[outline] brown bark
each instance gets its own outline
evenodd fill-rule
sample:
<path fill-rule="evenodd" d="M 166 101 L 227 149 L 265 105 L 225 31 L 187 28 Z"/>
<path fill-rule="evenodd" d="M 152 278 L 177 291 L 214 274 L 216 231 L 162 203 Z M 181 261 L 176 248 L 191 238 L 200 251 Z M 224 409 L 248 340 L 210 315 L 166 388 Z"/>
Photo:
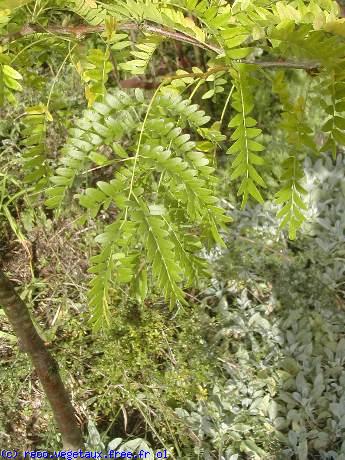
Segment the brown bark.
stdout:
<path fill-rule="evenodd" d="M 150 81 L 143 80 L 139 78 L 134 77 L 129 79 L 119 81 L 119 86 L 122 88 L 139 88 L 147 90 L 156 89 L 159 85 L 160 84 Z"/>
<path fill-rule="evenodd" d="M 104 25 L 91 26 L 89 25 L 59 26 L 51 25 L 43 26 L 40 24 L 28 24 L 18 31 L 1 38 L 0 43 L 6 43 L 30 35 L 38 33 L 44 33 L 54 35 L 72 35 L 77 39 L 81 39 L 89 34 L 100 33 L 106 29 Z M 187 43 L 205 50 L 211 51 L 217 54 L 225 53 L 223 49 L 213 44 L 202 42 L 195 38 L 183 33 L 168 29 L 150 22 L 146 22 L 142 24 L 132 23 L 121 23 L 117 24 L 117 29 L 125 31 L 139 30 L 159 35 L 183 43 Z M 320 63 L 315 61 L 310 61 L 302 62 L 285 60 L 269 61 L 263 61 L 252 59 L 237 59 L 236 62 L 268 68 L 291 68 L 309 70 L 316 70 L 320 67 Z"/>
<path fill-rule="evenodd" d="M 104 25 L 91 26 L 87 25 L 64 26 L 44 26 L 40 24 L 27 24 L 18 31 L 2 38 L 2 42 L 4 43 L 18 39 L 18 38 L 37 33 L 44 33 L 56 35 L 62 34 L 73 35 L 78 39 L 82 38 L 86 35 L 94 33 L 102 33 L 105 29 Z M 142 24 L 138 24 L 133 22 L 134 23 L 119 23 L 116 29 L 126 31 L 139 30 L 160 35 L 164 37 L 201 47 L 201 48 L 215 52 L 219 55 L 222 51 L 220 48 L 214 45 L 200 41 L 195 38 L 183 33 L 168 29 L 155 24 L 147 22 Z"/>
<path fill-rule="evenodd" d="M 76 419 L 74 410 L 71 403 L 69 395 L 61 379 L 57 363 L 48 350 L 35 328 L 26 305 L 16 292 L 12 283 L 3 272 L 0 271 L 0 304 L 3 308 L 10 322 L 17 337 L 20 341 L 24 351 L 29 355 L 35 369 L 51 406 L 57 425 L 62 437 L 64 448 L 76 450 L 83 448 L 83 441 L 81 431 Z"/>

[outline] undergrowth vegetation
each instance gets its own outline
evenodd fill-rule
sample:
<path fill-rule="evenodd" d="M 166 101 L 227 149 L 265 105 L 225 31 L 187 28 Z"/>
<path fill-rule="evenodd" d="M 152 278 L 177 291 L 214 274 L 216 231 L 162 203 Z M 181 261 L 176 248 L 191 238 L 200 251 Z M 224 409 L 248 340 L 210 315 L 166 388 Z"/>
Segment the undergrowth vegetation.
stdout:
<path fill-rule="evenodd" d="M 86 313 L 83 304 L 87 294 L 85 287 L 73 300 L 68 285 L 83 285 L 86 276 L 83 261 L 84 236 L 72 236 L 76 270 L 69 270 L 73 264 L 54 237 L 38 253 L 44 276 L 50 283 L 33 283 L 32 301 L 46 306 L 58 299 L 49 316 L 47 311 L 40 313 L 42 331 L 50 323 L 50 340 L 64 372 L 71 382 L 73 398 L 79 401 L 78 412 L 88 423 L 90 447 L 102 449 L 116 437 L 119 447 L 131 436 L 140 448 L 167 448 L 173 458 L 271 458 L 344 458 L 345 413 L 343 409 L 344 363 L 345 358 L 343 265 L 344 171 L 340 167 L 335 171 L 330 159 L 323 158 L 306 165 L 311 214 L 309 226 L 304 237 L 292 244 L 281 235 L 271 207 L 253 207 L 244 212 L 231 211 L 235 222 L 226 241 L 228 250 L 210 255 L 214 273 L 209 286 L 198 292 L 190 291 L 189 304 L 173 314 L 161 303 L 155 301 L 141 305 L 130 302 L 120 308 L 107 335 L 92 335 L 83 318 Z M 38 418 L 37 411 L 44 403 L 35 379 L 30 393 L 24 383 L 31 373 L 21 354 L 14 355 L 6 347 L 1 353 L 13 364 L 2 372 L 1 387 L 7 397 L 2 398 L 2 408 L 13 422 L 2 426 L 2 442 L 9 446 L 16 446 L 17 430 L 25 430 L 32 423 L 36 437 L 26 445 L 38 448 L 57 447 L 55 434 L 48 417 Z M 12 399 L 15 392 L 20 399 L 37 399 L 37 405 L 26 409 Z M 72 235 L 70 222 L 60 223 L 63 232 L 61 244 Z M 58 261 L 62 269 L 49 274 L 43 270 Z M 23 420 L 15 422 L 19 408 L 25 416 Z M 68 294 L 67 306 L 61 306 L 60 299 Z M 47 435 L 40 439 L 39 433 L 44 426 Z M 70 282 L 64 279 L 66 271 L 70 271 Z M 61 309 L 57 320 L 55 308 Z M 5 337 L 7 345 L 13 342 Z"/>

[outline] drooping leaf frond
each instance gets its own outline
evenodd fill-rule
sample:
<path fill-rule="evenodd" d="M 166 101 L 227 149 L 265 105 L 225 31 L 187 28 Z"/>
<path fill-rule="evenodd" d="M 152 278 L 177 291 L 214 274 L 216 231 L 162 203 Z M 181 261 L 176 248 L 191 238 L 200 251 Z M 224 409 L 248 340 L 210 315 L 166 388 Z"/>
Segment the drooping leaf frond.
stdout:
<path fill-rule="evenodd" d="M 169 232 L 164 221 L 160 215 L 152 215 L 149 208 L 146 208 L 145 204 L 139 201 L 139 208 L 133 214 L 133 219 L 138 225 L 139 234 L 142 235 L 144 246 L 148 261 L 152 264 L 152 271 L 157 280 L 158 286 L 172 306 L 178 300 L 183 302 L 184 298 L 183 292 L 179 286 L 180 281 L 182 280 L 181 273 L 181 269 L 176 259 L 175 250 L 175 246 L 169 237 Z"/>
<path fill-rule="evenodd" d="M 329 97 L 320 101 L 326 113 L 327 118 L 321 129 L 327 136 L 323 145 L 320 151 L 331 151 L 334 159 L 337 154 L 337 146 L 340 145 L 345 146 L 345 121 L 344 117 L 345 107 L 345 74 L 342 70 L 337 72 L 335 71 L 331 72 L 322 87 L 323 93 Z"/>
<path fill-rule="evenodd" d="M 237 155 L 231 165 L 233 170 L 231 177 L 232 181 L 240 177 L 242 180 L 237 194 L 242 196 L 242 208 L 247 203 L 249 195 L 259 202 L 263 202 L 262 196 L 257 186 L 266 187 L 265 182 L 257 171 L 257 167 L 264 163 L 264 159 L 257 154 L 264 149 L 263 145 L 256 139 L 263 131 L 256 127 L 257 122 L 254 118 L 250 116 L 254 106 L 253 102 L 252 91 L 253 78 L 249 74 L 245 66 L 242 65 L 238 67 L 238 71 L 233 73 L 236 90 L 233 96 L 232 106 L 238 113 L 230 120 L 229 127 L 236 128 L 230 138 L 234 141 L 226 153 Z"/>
<path fill-rule="evenodd" d="M 51 117 L 44 106 L 38 106 L 34 107 L 26 108 L 26 114 L 23 118 L 23 122 L 24 128 L 21 132 L 23 139 L 21 143 L 23 150 L 22 156 L 24 176 L 24 181 L 30 184 L 34 184 L 36 190 L 41 190 L 48 185 L 48 179 L 51 174 L 51 172 L 47 162 L 46 145 L 47 120 Z"/>
<path fill-rule="evenodd" d="M 229 220 L 217 203 L 215 192 L 216 180 L 204 154 L 197 150 L 195 141 L 190 136 L 209 120 L 206 114 L 174 91 L 167 89 L 158 92 L 146 108 L 141 91 L 135 91 L 135 98 L 121 91 L 106 94 L 103 103 L 95 102 L 92 109 L 86 110 L 83 116 L 69 132 L 70 136 L 62 152 L 62 167 L 57 170 L 58 175 L 51 179 L 55 186 L 49 190 L 48 206 L 59 207 L 68 192 L 80 182 L 83 173 L 95 165 L 112 165 L 114 174 L 110 181 L 98 181 L 95 187 L 88 187 L 79 197 L 80 203 L 91 216 L 96 216 L 101 209 L 115 211 L 117 217 L 96 240 L 102 247 L 100 254 L 92 258 L 91 272 L 94 276 L 91 282 L 90 301 L 93 321 L 96 327 L 107 323 L 110 303 L 116 301 L 118 289 L 123 289 L 122 284 L 130 284 L 129 292 L 139 297 L 143 291 L 135 273 L 135 266 L 151 267 L 151 274 L 157 288 L 171 305 L 184 301 L 183 286 L 190 285 L 206 272 L 206 265 L 200 255 L 203 244 L 207 245 L 211 242 L 222 242 L 218 229 Z M 199 233 L 200 239 L 195 237 Z"/>
<path fill-rule="evenodd" d="M 116 97 L 110 94 L 105 97 L 104 103 L 94 103 L 93 109 L 84 111 L 83 117 L 76 122 L 74 127 L 69 130 L 70 136 L 62 150 L 61 166 L 57 171 L 58 175 L 52 177 L 51 181 L 55 186 L 47 190 L 48 198 L 47 205 L 53 208 L 59 207 L 65 198 L 66 193 L 73 185 L 75 180 L 82 171 L 93 163 L 99 165 L 107 163 L 110 160 L 99 150 L 102 145 L 108 146 L 113 149 L 116 153 L 120 151 L 116 141 L 122 138 L 123 135 L 129 136 L 132 131 L 136 128 L 137 116 L 135 109 L 136 102 L 123 92 L 119 91 Z"/>
<path fill-rule="evenodd" d="M 149 63 L 154 53 L 158 46 L 162 42 L 162 38 L 158 36 L 150 34 L 145 34 L 144 39 L 136 43 L 135 50 L 131 51 L 131 55 L 136 58 L 120 64 L 120 68 L 123 70 L 129 71 L 130 73 L 139 75 L 144 74 Z"/>
<path fill-rule="evenodd" d="M 308 209 L 302 198 L 308 193 L 303 187 L 303 182 L 304 174 L 301 164 L 308 151 L 316 152 L 317 150 L 312 137 L 312 132 L 309 126 L 305 122 L 305 110 L 306 102 L 302 95 L 295 100 L 291 97 L 287 88 L 282 74 L 277 74 L 274 86 L 274 90 L 280 97 L 284 110 L 280 124 L 286 140 L 289 154 L 288 158 L 282 163 L 283 173 L 280 178 L 282 185 L 281 189 L 276 193 L 276 203 L 281 207 L 276 216 L 281 219 L 280 228 L 288 227 L 289 239 L 295 239 L 297 231 L 302 225 L 306 218 L 304 212 Z"/>
<path fill-rule="evenodd" d="M 306 218 L 302 211 L 308 210 L 302 196 L 307 194 L 307 191 L 302 186 L 301 182 L 304 177 L 304 173 L 296 157 L 297 156 L 290 156 L 283 164 L 284 172 L 281 178 L 284 185 L 276 194 L 276 203 L 282 206 L 277 214 L 277 218 L 281 219 L 280 228 L 288 227 L 289 235 L 289 239 L 295 239 L 297 230 L 301 227 Z"/>
<path fill-rule="evenodd" d="M 85 95 L 90 107 L 96 101 L 102 99 L 106 91 L 105 86 L 108 79 L 108 74 L 112 69 L 112 65 L 109 60 L 110 56 L 110 53 L 108 49 L 104 50 L 98 49 L 90 49 L 86 55 L 74 55 L 78 60 L 76 67 L 82 79 L 85 83 Z"/>

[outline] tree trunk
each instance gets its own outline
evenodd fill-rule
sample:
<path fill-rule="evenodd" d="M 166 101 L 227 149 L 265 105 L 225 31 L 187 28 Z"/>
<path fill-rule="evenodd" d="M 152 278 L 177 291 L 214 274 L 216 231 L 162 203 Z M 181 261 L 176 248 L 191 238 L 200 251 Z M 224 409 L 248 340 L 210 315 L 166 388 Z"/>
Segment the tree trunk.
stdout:
<path fill-rule="evenodd" d="M 29 355 L 35 369 L 51 406 L 58 428 L 62 436 L 63 445 L 65 449 L 79 450 L 84 448 L 81 430 L 76 419 L 74 410 L 71 403 L 69 395 L 60 377 L 58 365 L 46 347 L 42 339 L 38 334 L 32 321 L 27 307 L 16 292 L 12 283 L 1 270 L 0 272 L 0 304 L 3 308 L 10 322 L 17 337 L 20 341 L 25 352 Z"/>

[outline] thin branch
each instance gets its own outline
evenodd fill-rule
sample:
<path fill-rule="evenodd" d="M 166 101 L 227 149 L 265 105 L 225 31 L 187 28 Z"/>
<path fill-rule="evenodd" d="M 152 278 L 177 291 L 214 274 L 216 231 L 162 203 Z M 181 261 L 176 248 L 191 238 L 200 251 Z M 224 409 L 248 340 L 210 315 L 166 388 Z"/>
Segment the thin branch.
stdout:
<path fill-rule="evenodd" d="M 288 61 L 260 61 L 245 59 L 240 59 L 234 62 L 239 63 L 251 65 L 255 65 L 266 68 L 273 68 L 278 67 L 299 69 L 310 70 L 317 70 L 321 64 L 315 61 L 304 62 Z M 189 77 L 201 79 L 205 79 L 209 76 L 216 73 L 221 72 L 227 71 L 231 68 L 231 64 L 227 66 L 215 66 L 211 68 L 205 72 L 188 72 L 182 73 L 178 75 L 168 75 L 163 77 L 163 79 L 168 81 L 187 78 Z"/>
<path fill-rule="evenodd" d="M 217 46 L 202 42 L 186 34 L 174 31 L 171 31 L 155 25 L 154 24 L 144 23 L 141 27 L 146 31 L 152 33 L 158 34 L 174 40 L 183 42 L 188 43 L 206 50 L 212 51 L 218 54 L 222 54 L 223 50 Z"/>
<path fill-rule="evenodd" d="M 76 38 L 79 39 L 86 35 L 94 33 L 102 33 L 105 29 L 105 25 L 92 26 L 84 25 L 61 27 L 63 26 L 49 26 L 45 27 L 39 24 L 28 24 L 19 31 L 4 37 L 4 42 L 12 41 L 25 36 L 37 33 L 46 33 L 56 35 L 75 35 Z M 202 42 L 186 34 L 166 29 L 152 23 L 145 22 L 140 24 L 136 23 L 119 23 L 117 27 L 120 30 L 126 31 L 135 30 L 142 30 L 146 32 L 157 34 L 162 36 L 187 43 L 221 54 L 223 50 L 216 46 Z"/>
<path fill-rule="evenodd" d="M 43 26 L 39 24 L 28 24 L 16 33 L 10 34 L 2 38 L 2 43 L 10 42 L 22 37 L 38 33 L 42 33 L 56 35 L 74 35 L 76 39 L 80 39 L 89 34 L 100 33 L 105 30 L 105 25 L 92 26 L 86 25 L 69 26 L 65 27 L 61 26 Z M 199 48 L 213 52 L 217 54 L 224 54 L 224 50 L 216 45 L 203 42 L 193 37 L 183 33 L 167 29 L 155 24 L 146 22 L 140 24 L 127 22 L 117 24 L 118 30 L 126 31 L 139 30 L 155 34 L 181 42 L 190 44 Z M 233 60 L 239 63 L 254 65 L 266 68 L 288 68 L 310 70 L 316 70 L 320 67 L 320 63 L 316 61 L 311 61 L 299 62 L 286 60 L 268 61 L 263 61 L 247 59 Z M 179 76 L 174 78 L 181 78 L 196 75 L 192 74 L 186 74 L 183 76 Z"/>
<path fill-rule="evenodd" d="M 320 63 L 316 61 L 309 61 L 301 62 L 285 60 L 271 61 L 261 61 L 242 59 L 237 61 L 242 63 L 251 65 L 255 65 L 266 68 L 275 68 L 279 67 L 284 68 L 290 68 L 308 70 L 316 70 L 320 68 Z"/>

